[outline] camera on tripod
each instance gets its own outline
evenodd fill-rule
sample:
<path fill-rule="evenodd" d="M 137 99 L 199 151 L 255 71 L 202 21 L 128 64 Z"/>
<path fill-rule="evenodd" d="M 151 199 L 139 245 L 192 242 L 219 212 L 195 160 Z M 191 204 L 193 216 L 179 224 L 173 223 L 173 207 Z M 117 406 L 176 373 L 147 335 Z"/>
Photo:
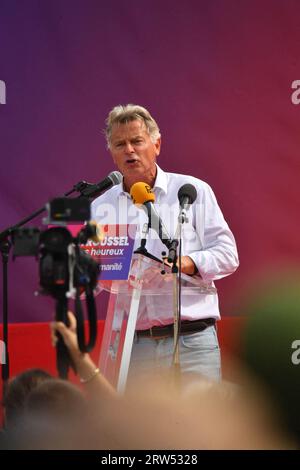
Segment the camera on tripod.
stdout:
<path fill-rule="evenodd" d="M 55 198 L 47 204 L 48 217 L 43 221 L 50 227 L 43 232 L 34 227 L 15 229 L 13 233 L 13 257 L 26 256 L 36 256 L 39 261 L 39 273 L 41 293 L 52 295 L 56 299 L 64 294 L 68 297 L 74 297 L 76 288 L 83 290 L 86 286 L 94 290 L 97 283 L 99 272 L 99 264 L 80 248 L 80 244 L 84 244 L 88 239 L 96 236 L 96 226 L 89 223 L 90 217 L 90 201 L 85 198 L 72 199 L 64 198 Z M 70 222 L 87 222 L 79 232 L 74 238 L 71 233 L 65 226 Z"/>
<path fill-rule="evenodd" d="M 90 351 L 94 347 L 97 333 L 97 318 L 94 294 L 94 290 L 97 284 L 100 270 L 99 264 L 88 254 L 81 249 L 80 245 L 86 243 L 88 239 L 97 239 L 97 226 L 90 222 L 90 202 L 87 198 L 81 197 L 76 199 L 60 198 L 53 199 L 46 206 L 48 215 L 44 222 L 49 228 L 43 231 L 36 228 L 18 228 L 14 230 L 12 235 L 13 247 L 13 257 L 26 256 L 36 256 L 39 262 L 39 283 L 43 294 L 50 295 L 56 299 L 56 321 L 62 321 L 68 325 L 68 298 L 75 298 L 75 314 L 77 321 L 77 335 L 79 347 L 82 352 Z M 58 368 L 61 377 L 66 377 L 68 368 L 72 363 L 65 349 L 61 339 L 58 343 L 59 347 Z M 85 343 L 84 320 L 80 296 L 83 292 L 85 295 L 90 334 L 88 343 Z M 71 222 L 85 224 L 74 238 L 67 226 Z"/>

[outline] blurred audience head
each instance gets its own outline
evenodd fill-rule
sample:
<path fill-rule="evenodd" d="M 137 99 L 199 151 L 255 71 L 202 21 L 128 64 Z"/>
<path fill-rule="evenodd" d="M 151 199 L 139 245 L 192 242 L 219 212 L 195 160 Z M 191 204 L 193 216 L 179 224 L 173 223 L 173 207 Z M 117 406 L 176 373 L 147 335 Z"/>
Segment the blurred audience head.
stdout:
<path fill-rule="evenodd" d="M 4 394 L 3 403 L 5 418 L 5 428 L 10 427 L 15 425 L 19 421 L 23 414 L 26 406 L 26 401 L 30 392 L 40 385 L 42 382 L 51 380 L 52 376 L 47 372 L 38 368 L 32 368 L 21 373 L 12 378 L 6 385 Z"/>
<path fill-rule="evenodd" d="M 26 402 L 26 409 L 16 428 L 14 428 L 9 436 L 12 448 L 21 449 L 69 449 L 86 448 L 86 443 L 85 439 L 86 433 L 86 427 L 89 416 L 87 402 L 80 389 L 66 381 L 59 379 L 51 379 L 43 382 L 29 393 Z"/>

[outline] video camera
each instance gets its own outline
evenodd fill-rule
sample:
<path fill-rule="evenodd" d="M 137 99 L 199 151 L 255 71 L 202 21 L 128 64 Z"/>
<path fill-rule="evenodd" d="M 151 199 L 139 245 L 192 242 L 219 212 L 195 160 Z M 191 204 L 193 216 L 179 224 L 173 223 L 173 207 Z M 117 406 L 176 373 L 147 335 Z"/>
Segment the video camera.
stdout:
<path fill-rule="evenodd" d="M 59 198 L 54 199 L 46 205 L 48 216 L 43 222 L 50 227 L 42 232 L 37 228 L 18 228 L 14 230 L 12 235 L 13 247 L 13 257 L 26 256 L 36 256 L 39 262 L 39 281 L 41 288 L 40 293 L 50 295 L 56 299 L 56 321 L 63 321 L 67 326 L 69 322 L 68 317 L 68 298 L 75 298 L 75 314 L 77 321 L 77 335 L 79 347 L 82 352 L 89 352 L 95 345 L 97 333 L 97 318 L 94 294 L 94 290 L 96 286 L 100 269 L 99 264 L 89 255 L 80 248 L 80 244 L 85 244 L 88 239 L 95 239 L 97 235 L 97 226 L 90 223 L 90 201 L 86 198 L 82 197 L 77 199 Z M 57 366 L 61 377 L 66 377 L 70 365 L 74 367 L 61 337 L 57 344 Z M 86 300 L 90 334 L 88 343 L 85 342 L 84 321 L 81 299 L 83 292 Z M 74 238 L 66 226 L 70 222 L 86 223 Z"/>

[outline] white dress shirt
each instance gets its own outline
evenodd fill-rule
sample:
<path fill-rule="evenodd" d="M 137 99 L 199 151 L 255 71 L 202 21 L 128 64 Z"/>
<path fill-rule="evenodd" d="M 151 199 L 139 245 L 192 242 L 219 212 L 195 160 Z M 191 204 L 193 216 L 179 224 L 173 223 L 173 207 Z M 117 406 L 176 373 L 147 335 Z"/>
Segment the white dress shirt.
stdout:
<path fill-rule="evenodd" d="M 172 240 L 177 230 L 179 209 L 178 192 L 181 186 L 188 183 L 193 184 L 197 191 L 197 198 L 187 212 L 188 222 L 183 224 L 182 237 L 182 256 L 187 255 L 192 258 L 199 272 L 199 282 L 203 281 L 214 285 L 213 281 L 229 275 L 237 269 L 239 263 L 235 239 L 226 222 L 216 200 L 214 193 L 208 184 L 191 176 L 164 172 L 157 164 L 157 174 L 153 190 L 155 197 L 155 207 L 161 218 Z M 148 220 L 146 213 L 133 204 L 130 196 L 123 188 L 123 183 L 115 186 L 92 202 L 92 219 L 101 224 L 138 224 L 138 230 L 134 250 L 140 246 L 141 233 L 144 225 Z M 143 298 L 140 307 L 137 324 L 137 329 L 145 329 L 152 326 L 173 323 L 173 311 L 172 296 L 148 296 Z M 182 320 L 194 320 L 204 318 L 220 318 L 217 294 L 203 294 L 196 296 L 182 295 L 181 312 Z M 167 251 L 155 231 L 149 230 L 146 248 L 148 252 L 160 259 L 162 251 Z"/>

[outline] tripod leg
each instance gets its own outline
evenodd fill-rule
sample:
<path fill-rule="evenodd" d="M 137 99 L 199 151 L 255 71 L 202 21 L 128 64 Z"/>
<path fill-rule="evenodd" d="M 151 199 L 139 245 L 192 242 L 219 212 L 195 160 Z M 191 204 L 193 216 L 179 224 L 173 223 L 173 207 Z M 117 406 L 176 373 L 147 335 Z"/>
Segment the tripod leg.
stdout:
<path fill-rule="evenodd" d="M 8 337 L 8 267 L 9 253 L 11 245 L 10 241 L 6 238 L 0 242 L 0 250 L 2 255 L 3 277 L 3 352 L 1 354 L 1 358 L 0 362 L 2 365 L 1 372 L 2 380 L 3 394 L 4 396 L 5 385 L 9 378 L 10 372 L 9 358 Z"/>

